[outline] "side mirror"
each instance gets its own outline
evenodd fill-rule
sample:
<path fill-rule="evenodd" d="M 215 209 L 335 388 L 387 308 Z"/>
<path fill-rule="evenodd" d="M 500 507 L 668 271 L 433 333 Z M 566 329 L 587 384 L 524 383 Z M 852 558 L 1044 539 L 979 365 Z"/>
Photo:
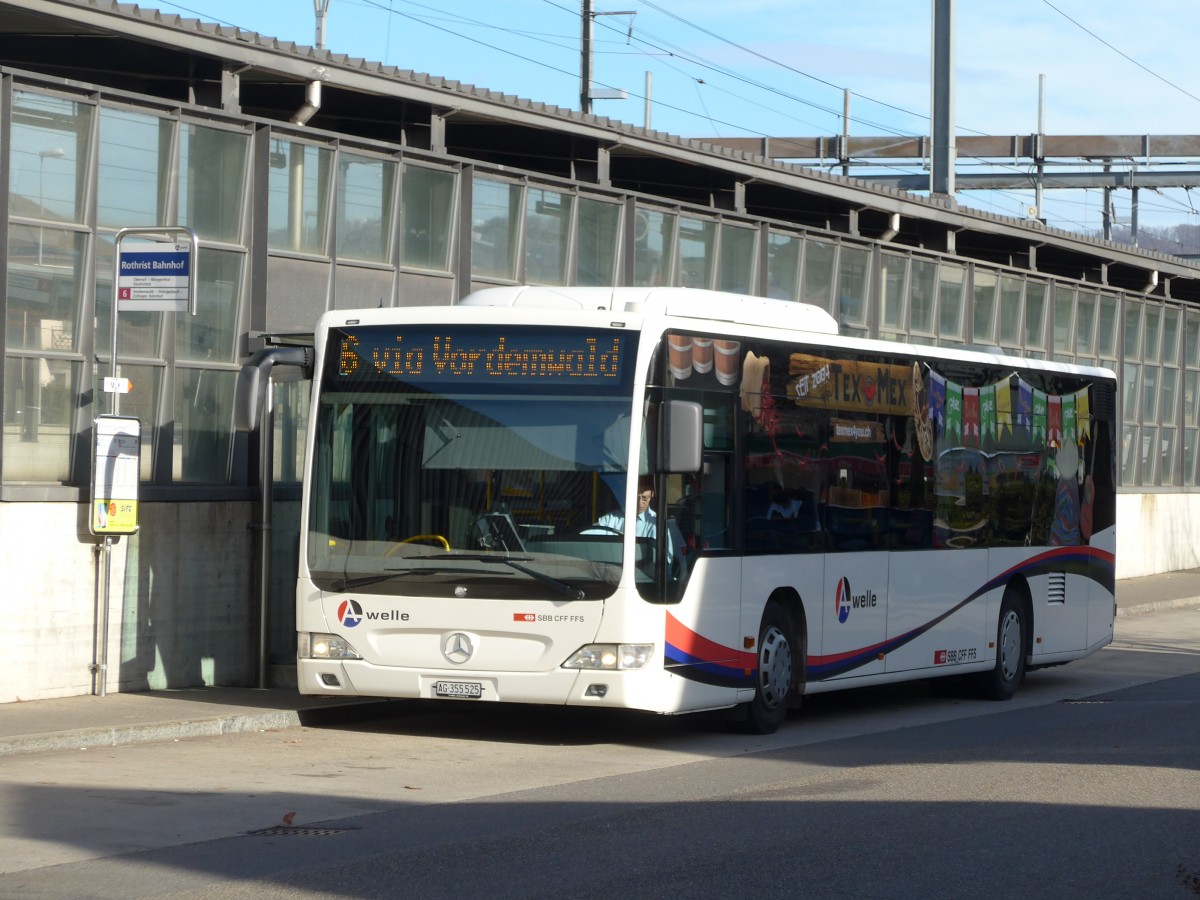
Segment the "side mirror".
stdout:
<path fill-rule="evenodd" d="M 259 414 L 263 401 L 264 393 L 270 381 L 272 366 L 279 365 L 299 367 L 304 378 L 312 378 L 314 351 L 310 348 L 267 348 L 256 353 L 240 369 L 235 389 L 234 408 L 234 427 L 239 432 L 255 432 L 259 425 Z"/>
<path fill-rule="evenodd" d="M 238 374 L 235 391 L 234 406 L 234 427 L 236 431 L 251 433 L 257 431 L 259 414 L 262 403 L 262 394 L 265 389 L 262 370 L 252 362 L 242 366 Z"/>
<path fill-rule="evenodd" d="M 667 473 L 695 473 L 701 470 L 703 453 L 703 408 L 697 401 L 667 400 L 660 408 L 659 434 L 660 438 L 660 470 Z"/>

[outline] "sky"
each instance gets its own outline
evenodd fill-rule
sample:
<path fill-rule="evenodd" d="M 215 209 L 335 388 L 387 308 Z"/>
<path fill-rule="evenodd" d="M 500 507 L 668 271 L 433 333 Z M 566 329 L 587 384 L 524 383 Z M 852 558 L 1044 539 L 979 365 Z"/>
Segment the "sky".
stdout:
<path fill-rule="evenodd" d="M 929 134 L 933 0 L 846 0 L 833 4 L 811 0 L 595 0 L 593 75 L 597 87 L 626 90 L 627 99 L 593 100 L 593 113 L 645 126 L 648 72 L 651 127 L 688 138 L 834 135 L 841 132 L 845 91 L 850 91 L 850 133 L 859 136 Z M 1043 81 L 1045 134 L 1200 134 L 1200 68 L 1195 65 L 1200 26 L 1200 5 L 1167 0 L 1012 0 L 986 2 L 955 3 L 955 120 L 958 135 L 1027 135 L 1037 131 L 1039 83 Z M 316 7 L 325 6 L 325 49 L 570 109 L 580 108 L 581 0 L 181 0 L 148 0 L 139 6 L 227 25 L 306 45 L 316 45 Z M 1102 229 L 1102 190 L 1047 191 L 1043 213 L 1050 226 L 1091 233 Z M 1141 190 L 1138 217 L 1141 228 L 1200 224 L 1199 192 Z M 999 215 L 1025 217 L 1034 200 L 1031 190 L 960 193 L 959 203 Z M 1130 220 L 1130 192 L 1113 192 L 1117 223 Z M 958 172 L 985 171 L 978 162 L 960 158 Z M 1200 170 L 1199 161 L 1175 161 L 1171 169 Z M 1027 171 L 1030 163 L 1010 159 L 1003 169 Z M 921 171 L 889 164 L 878 173 Z M 1144 171 L 1145 158 L 1119 164 Z"/>

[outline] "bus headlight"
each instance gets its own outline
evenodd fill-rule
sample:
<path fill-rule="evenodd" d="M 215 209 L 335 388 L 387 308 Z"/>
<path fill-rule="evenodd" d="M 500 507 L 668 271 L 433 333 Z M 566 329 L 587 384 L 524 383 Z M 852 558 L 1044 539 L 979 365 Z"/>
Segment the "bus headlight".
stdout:
<path fill-rule="evenodd" d="M 563 664 L 563 668 L 574 669 L 603 670 L 624 670 L 641 669 L 649 662 L 654 648 L 654 644 L 590 644 L 581 648 L 571 655 Z"/>
<path fill-rule="evenodd" d="M 336 635 L 319 633 L 300 633 L 298 643 L 298 656 L 302 658 L 323 659 L 361 659 L 361 657 L 346 640 Z"/>

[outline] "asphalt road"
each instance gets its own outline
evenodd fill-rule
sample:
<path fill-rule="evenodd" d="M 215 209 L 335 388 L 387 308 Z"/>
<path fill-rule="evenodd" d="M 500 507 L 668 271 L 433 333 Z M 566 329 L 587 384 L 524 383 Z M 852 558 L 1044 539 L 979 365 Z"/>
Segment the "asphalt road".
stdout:
<path fill-rule="evenodd" d="M 578 894 L 624 897 L 1045 897 L 1196 897 L 1200 888 L 1200 606 L 1121 618 L 1114 646 L 1079 663 L 1035 673 L 1009 704 L 937 696 L 924 684 L 814 697 L 774 736 L 732 734 L 711 717 L 664 718 L 529 708 L 413 704 L 391 719 L 121 747 L 10 756 L 0 763 L 0 897 L 270 897 L 559 898 Z"/>

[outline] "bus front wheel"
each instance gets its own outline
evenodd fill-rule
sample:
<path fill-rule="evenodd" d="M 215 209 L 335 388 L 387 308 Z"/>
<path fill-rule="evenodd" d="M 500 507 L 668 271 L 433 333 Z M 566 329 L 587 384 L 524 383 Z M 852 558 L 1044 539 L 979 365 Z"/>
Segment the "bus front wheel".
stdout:
<path fill-rule="evenodd" d="M 996 663 L 992 669 L 977 676 L 976 685 L 980 697 L 998 701 L 1011 699 L 1024 678 L 1026 645 L 1025 636 L 1027 625 L 1018 589 L 1011 585 L 1005 590 L 1000 611 L 997 630 Z"/>
<path fill-rule="evenodd" d="M 769 602 L 764 612 L 759 635 L 754 699 L 745 705 L 743 727 L 747 732 L 761 734 L 773 733 L 780 727 L 786 718 L 796 683 L 797 662 L 793 628 L 789 618 L 779 603 Z"/>

